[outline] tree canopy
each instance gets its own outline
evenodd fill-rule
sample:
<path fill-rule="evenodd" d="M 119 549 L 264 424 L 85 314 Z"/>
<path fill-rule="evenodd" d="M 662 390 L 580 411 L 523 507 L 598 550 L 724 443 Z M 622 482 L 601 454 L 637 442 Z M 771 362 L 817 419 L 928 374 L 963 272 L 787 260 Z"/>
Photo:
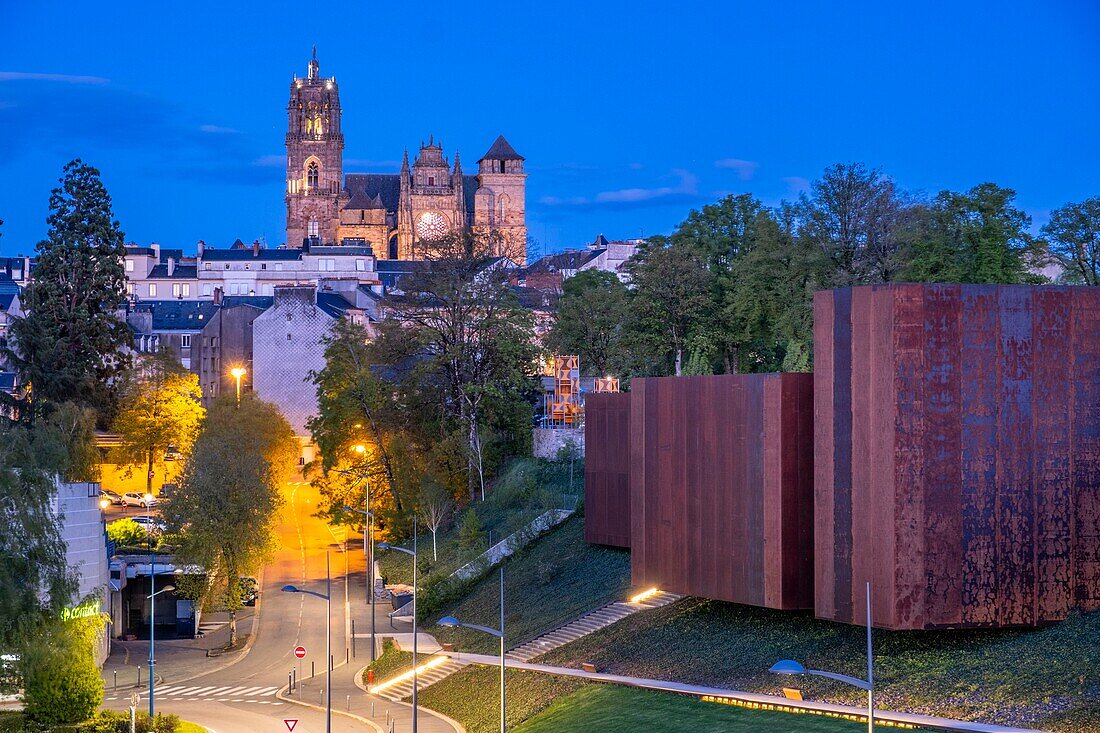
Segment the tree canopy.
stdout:
<path fill-rule="evenodd" d="M 68 401 L 94 408 L 102 425 L 108 423 L 114 412 L 118 378 L 126 371 L 128 359 L 122 350 L 133 342 L 130 331 L 115 313 L 126 297 L 123 234 L 112 214 L 110 197 L 100 178 L 98 170 L 77 159 L 66 164 L 60 186 L 51 192 L 47 238 L 38 243 L 34 276 L 21 298 L 28 315 L 11 324 L 9 344 L 4 347 L 4 355 L 30 389 L 21 399 L 7 398 L 22 419 L 32 421 L 51 405 Z"/>

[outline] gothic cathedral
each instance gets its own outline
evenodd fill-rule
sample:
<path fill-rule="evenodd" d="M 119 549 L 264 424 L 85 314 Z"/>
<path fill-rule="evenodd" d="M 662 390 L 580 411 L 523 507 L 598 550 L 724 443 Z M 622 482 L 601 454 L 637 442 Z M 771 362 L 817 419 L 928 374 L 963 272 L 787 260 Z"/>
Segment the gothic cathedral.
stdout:
<path fill-rule="evenodd" d="M 352 173 L 344 176 L 342 169 L 343 140 L 338 84 L 334 78 L 321 78 L 315 48 L 306 79 L 294 78 L 291 84 L 286 141 L 287 157 L 287 244 L 292 247 L 327 245 L 370 246 L 378 259 L 416 259 L 418 248 L 460 227 L 499 234 L 502 253 L 522 265 L 526 259 L 525 187 L 524 158 L 500 135 L 478 162 L 478 175 L 464 175 L 457 151 L 453 169 L 434 137 L 421 147 L 410 169 L 407 150 L 399 174 Z"/>

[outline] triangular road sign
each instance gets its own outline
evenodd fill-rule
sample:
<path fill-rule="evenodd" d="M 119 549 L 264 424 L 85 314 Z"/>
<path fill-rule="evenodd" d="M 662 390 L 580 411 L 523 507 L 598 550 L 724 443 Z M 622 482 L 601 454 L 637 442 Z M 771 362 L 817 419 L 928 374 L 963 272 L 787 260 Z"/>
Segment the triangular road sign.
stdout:
<path fill-rule="evenodd" d="M 298 721 L 297 719 L 284 719 L 284 723 L 287 727 L 288 731 L 292 733 Z"/>

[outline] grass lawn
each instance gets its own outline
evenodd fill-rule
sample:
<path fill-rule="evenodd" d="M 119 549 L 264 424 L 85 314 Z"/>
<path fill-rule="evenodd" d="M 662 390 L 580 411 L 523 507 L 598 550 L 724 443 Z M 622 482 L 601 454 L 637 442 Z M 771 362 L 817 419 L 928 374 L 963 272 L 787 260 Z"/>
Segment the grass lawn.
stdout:
<path fill-rule="evenodd" d="M 472 665 L 418 692 L 418 703 L 455 719 L 464 725 L 468 733 L 497 733 L 499 729 L 499 669 Z M 508 669 L 506 678 L 507 700 L 507 717 L 509 729 L 545 709 L 555 699 L 591 684 L 579 679 Z"/>
<path fill-rule="evenodd" d="M 393 639 L 383 639 L 383 652 L 372 664 L 368 665 L 368 669 L 373 670 L 375 683 L 381 683 L 411 668 L 412 653 L 400 651 Z M 363 681 L 365 685 L 367 681 L 367 670 L 363 670 Z"/>
<path fill-rule="evenodd" d="M 1100 613 L 1073 616 L 1065 622 L 1036 630 L 988 630 L 913 632 L 875 631 L 876 683 L 879 704 L 888 709 L 1070 732 L 1095 730 L 1100 711 L 1100 654 L 1096 653 L 1100 632 Z M 864 630 L 858 627 L 817 620 L 808 614 L 787 613 L 700 599 L 687 599 L 666 607 L 638 614 L 538 658 L 540 662 L 573 667 L 591 661 L 608 672 L 774 694 L 789 682 L 765 671 L 777 659 L 794 658 L 811 667 L 864 676 Z M 838 683 L 812 678 L 799 681 L 807 698 L 860 705 L 861 694 Z"/>
<path fill-rule="evenodd" d="M 83 733 L 88 730 L 106 730 L 106 728 L 99 728 L 89 727 L 92 723 L 46 727 L 27 721 L 21 711 L 0 711 L 0 733 Z M 188 721 L 181 720 L 177 729 L 177 733 L 207 733 L 208 729 L 204 727 Z M 109 715 L 118 721 L 119 729 L 129 730 L 128 722 L 123 725 L 122 720 L 128 721 L 127 715 L 120 713 L 109 713 L 101 712 L 97 717 Z"/>
<path fill-rule="evenodd" d="M 573 516 L 504 563 L 506 604 L 505 625 L 507 647 L 511 648 L 608 601 L 625 598 L 630 584 L 629 552 L 593 546 L 583 542 L 583 518 Z M 474 623 L 499 628 L 499 576 L 495 570 L 483 578 L 455 607 L 444 611 L 468 623 Z M 461 651 L 497 653 L 499 641 L 481 632 L 430 625 L 425 629 L 441 642 L 452 642 Z"/>
<path fill-rule="evenodd" d="M 642 731 L 661 733 L 757 733 L 762 730 L 771 733 L 858 733 L 866 730 L 866 724 L 834 719 L 816 715 L 748 710 L 723 704 L 707 703 L 691 697 L 606 684 L 591 684 L 558 698 L 546 709 L 515 728 L 515 733 L 579 733 L 593 731 L 604 733 L 635 733 Z"/>

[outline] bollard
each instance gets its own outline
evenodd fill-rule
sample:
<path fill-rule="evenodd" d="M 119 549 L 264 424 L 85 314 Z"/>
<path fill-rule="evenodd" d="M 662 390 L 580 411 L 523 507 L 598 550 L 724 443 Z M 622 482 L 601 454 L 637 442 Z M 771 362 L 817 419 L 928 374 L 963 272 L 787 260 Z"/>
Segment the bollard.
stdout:
<path fill-rule="evenodd" d="M 373 719 L 375 716 L 375 704 L 373 700 L 371 702 L 371 718 Z"/>
<path fill-rule="evenodd" d="M 324 700 L 324 690 L 322 687 L 319 692 L 319 703 L 323 704 Z"/>
<path fill-rule="evenodd" d="M 350 695 L 346 695 L 346 710 L 350 712 Z"/>
<path fill-rule="evenodd" d="M 355 631 L 355 620 L 351 618 L 351 656 L 355 657 L 356 646 Z"/>
<path fill-rule="evenodd" d="M 113 689 L 117 691 L 117 674 L 118 674 L 117 670 L 114 670 L 113 675 L 114 680 L 113 685 Z"/>
<path fill-rule="evenodd" d="M 329 663 L 329 670 L 330 670 L 334 668 L 334 656 L 330 654 Z"/>
<path fill-rule="evenodd" d="M 310 677 L 313 678 L 315 675 L 315 662 L 311 660 L 311 673 Z"/>
<path fill-rule="evenodd" d="M 141 671 L 142 669 L 139 665 L 137 668 L 137 687 L 141 687 Z"/>
<path fill-rule="evenodd" d="M 346 663 L 350 663 L 350 651 L 346 646 Z"/>
<path fill-rule="evenodd" d="M 293 677 L 292 673 L 288 673 L 288 694 L 293 694 Z"/>

